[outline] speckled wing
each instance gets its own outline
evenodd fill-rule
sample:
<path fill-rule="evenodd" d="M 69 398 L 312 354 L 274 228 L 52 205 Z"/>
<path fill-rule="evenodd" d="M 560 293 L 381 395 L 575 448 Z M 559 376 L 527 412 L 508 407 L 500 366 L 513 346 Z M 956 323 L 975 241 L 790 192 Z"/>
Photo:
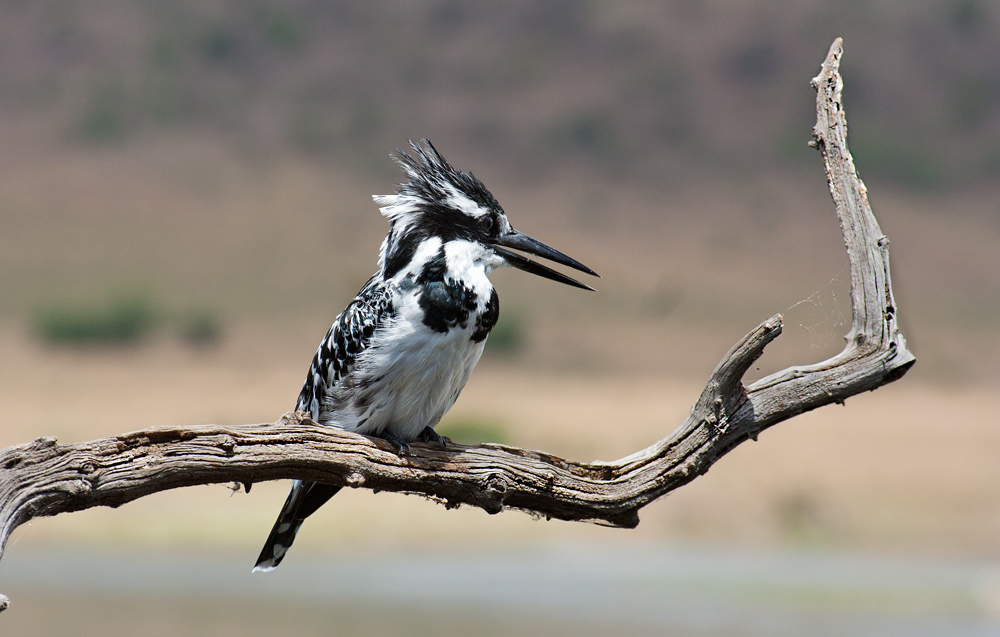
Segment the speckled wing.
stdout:
<path fill-rule="evenodd" d="M 356 356 L 367 348 L 371 338 L 381 323 L 393 314 L 391 293 L 387 285 L 377 276 L 369 280 L 356 297 L 336 319 L 318 349 L 297 402 L 297 410 L 310 412 L 317 423 L 324 420 L 323 407 L 330 392 L 353 368 Z M 254 570 L 267 571 L 277 566 L 292 543 L 304 520 L 339 491 L 340 487 L 314 482 L 295 480 L 284 505 L 259 556 Z"/>
<path fill-rule="evenodd" d="M 377 276 L 370 279 L 355 298 L 335 320 L 316 352 L 298 399 L 296 410 L 311 412 L 314 421 L 323 422 L 323 409 L 326 399 L 338 382 L 351 372 L 357 356 L 369 346 L 371 338 L 379 326 L 393 314 L 391 293 L 387 284 Z"/>

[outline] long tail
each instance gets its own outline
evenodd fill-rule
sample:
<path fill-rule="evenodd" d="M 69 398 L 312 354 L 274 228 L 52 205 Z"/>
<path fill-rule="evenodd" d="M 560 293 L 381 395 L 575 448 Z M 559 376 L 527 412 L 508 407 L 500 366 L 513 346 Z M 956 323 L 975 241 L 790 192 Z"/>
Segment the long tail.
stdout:
<path fill-rule="evenodd" d="M 253 571 L 270 571 L 278 565 L 293 542 L 298 531 L 304 520 L 337 493 L 342 487 L 314 482 L 295 480 L 282 509 L 264 545 Z"/>

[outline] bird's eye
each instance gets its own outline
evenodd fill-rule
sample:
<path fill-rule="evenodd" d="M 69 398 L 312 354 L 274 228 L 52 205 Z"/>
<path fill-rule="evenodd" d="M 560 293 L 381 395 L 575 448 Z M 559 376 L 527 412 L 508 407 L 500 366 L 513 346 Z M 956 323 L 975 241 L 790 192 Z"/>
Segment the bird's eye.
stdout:
<path fill-rule="evenodd" d="M 494 223 L 492 216 L 486 215 L 481 221 L 481 226 L 484 231 L 488 233 L 493 229 Z"/>

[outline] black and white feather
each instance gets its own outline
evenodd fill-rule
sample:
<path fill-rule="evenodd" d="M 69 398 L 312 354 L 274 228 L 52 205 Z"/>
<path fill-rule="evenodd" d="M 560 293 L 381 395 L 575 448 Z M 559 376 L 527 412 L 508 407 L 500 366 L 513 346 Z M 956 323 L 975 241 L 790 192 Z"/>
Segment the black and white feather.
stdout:
<path fill-rule="evenodd" d="M 409 442 L 417 440 L 443 442 L 432 430 L 457 399 L 481 356 L 488 334 L 499 318 L 499 298 L 488 277 L 495 268 L 514 267 L 578 287 L 591 288 L 500 246 L 511 247 L 547 258 L 591 274 L 596 273 L 573 259 L 513 229 L 495 198 L 475 176 L 454 169 L 426 139 L 421 146 L 411 143 L 414 157 L 397 150 L 395 157 L 410 181 L 397 185 L 396 194 L 373 197 L 391 226 L 379 252 L 379 270 L 333 323 L 314 356 L 296 408 L 310 413 L 315 422 L 353 432 L 385 438 L 404 450 Z M 340 487 L 296 480 L 254 570 L 269 570 L 279 564 L 305 518 L 335 494 Z"/>

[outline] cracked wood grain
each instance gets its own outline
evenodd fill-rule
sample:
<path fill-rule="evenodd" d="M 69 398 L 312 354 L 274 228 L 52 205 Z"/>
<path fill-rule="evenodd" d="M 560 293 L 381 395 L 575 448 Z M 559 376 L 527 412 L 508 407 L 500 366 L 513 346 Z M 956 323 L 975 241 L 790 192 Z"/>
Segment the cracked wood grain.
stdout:
<path fill-rule="evenodd" d="M 889 270 L 888 240 L 880 230 L 846 144 L 846 119 L 841 100 L 842 80 L 838 70 L 843 47 L 837 39 L 812 84 L 817 91 L 817 118 L 812 144 L 821 152 L 850 262 L 853 318 L 844 351 L 819 364 L 791 367 L 744 387 L 742 377 L 768 344 L 782 333 L 781 315 L 767 319 L 735 345 L 717 366 L 686 420 L 672 434 L 648 448 L 614 462 L 572 462 L 541 452 L 494 444 L 440 448 L 414 443 L 411 456 L 397 456 L 385 442 L 320 426 L 301 413 L 287 414 L 276 422 L 256 425 L 153 428 L 88 442 L 61 445 L 48 437 L 0 451 L 0 555 L 12 530 L 30 519 L 99 506 L 115 507 L 150 494 L 174 488 L 215 483 L 242 483 L 297 478 L 356 488 L 424 495 L 452 507 L 471 504 L 493 514 L 510 507 L 548 518 L 594 522 L 626 528 L 638 525 L 640 508 L 701 475 L 730 450 L 774 424 L 899 379 L 915 361 L 899 329 Z M 8 602 L 0 595 L 0 611 Z"/>

